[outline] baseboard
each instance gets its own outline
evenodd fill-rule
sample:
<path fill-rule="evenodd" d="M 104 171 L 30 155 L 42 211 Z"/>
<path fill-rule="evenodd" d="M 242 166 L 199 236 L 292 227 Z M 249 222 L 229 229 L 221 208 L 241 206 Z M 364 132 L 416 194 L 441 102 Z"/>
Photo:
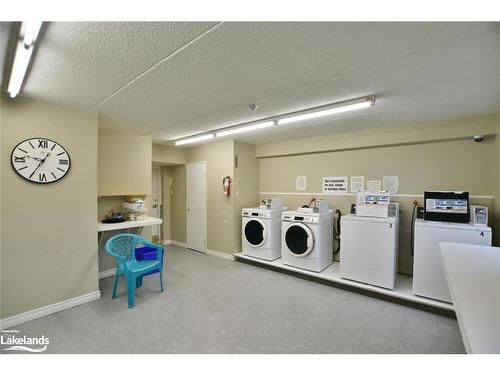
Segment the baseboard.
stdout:
<path fill-rule="evenodd" d="M 0 320 L 0 329 L 6 329 L 33 320 L 58 312 L 69 309 L 76 306 L 102 298 L 100 290 L 98 290 L 93 292 L 89 293 L 53 304 L 29 311 Z"/>
<path fill-rule="evenodd" d="M 224 259 L 234 261 L 235 259 L 235 258 L 232 254 L 228 254 L 226 253 L 214 250 L 207 249 L 206 252 L 206 254 Z"/>
<path fill-rule="evenodd" d="M 175 245 L 180 247 L 184 247 L 187 248 L 187 243 L 174 240 L 166 240 L 165 242 L 164 240 L 164 245 Z"/>
<path fill-rule="evenodd" d="M 112 268 L 104 271 L 99 272 L 99 279 L 105 278 L 107 277 L 114 276 L 116 272 L 116 268 Z"/>

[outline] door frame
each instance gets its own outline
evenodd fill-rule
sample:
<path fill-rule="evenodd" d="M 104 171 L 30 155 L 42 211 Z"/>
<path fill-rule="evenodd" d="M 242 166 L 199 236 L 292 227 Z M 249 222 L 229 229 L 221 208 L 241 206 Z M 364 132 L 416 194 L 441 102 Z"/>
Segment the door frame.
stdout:
<path fill-rule="evenodd" d="M 158 214 L 157 216 L 155 211 L 155 217 L 157 217 L 163 220 L 163 211 L 162 207 L 163 203 L 162 194 L 163 194 L 162 179 L 161 166 L 156 165 L 152 165 L 152 181 L 155 174 L 156 176 L 156 196 L 157 202 L 156 202 L 158 210 L 157 209 Z M 161 225 L 156 225 L 160 242 L 164 241 L 163 240 L 163 224 L 159 224 Z M 155 189 L 152 185 L 152 193 L 154 189 Z M 155 202 L 151 202 L 152 205 Z"/>
<path fill-rule="evenodd" d="M 205 178 L 204 182 L 205 186 L 204 207 L 205 214 L 204 215 L 205 219 L 204 238 L 204 249 L 200 250 L 192 249 L 193 250 L 202 252 L 206 253 L 208 246 L 208 241 L 207 239 L 208 235 L 207 231 L 208 217 L 208 165 L 207 161 L 197 161 L 197 162 L 186 163 L 186 247 L 188 248 L 189 241 L 188 237 L 189 229 L 189 213 L 188 215 L 189 207 L 189 167 L 193 165 L 198 165 L 200 164 L 205 165 Z"/>

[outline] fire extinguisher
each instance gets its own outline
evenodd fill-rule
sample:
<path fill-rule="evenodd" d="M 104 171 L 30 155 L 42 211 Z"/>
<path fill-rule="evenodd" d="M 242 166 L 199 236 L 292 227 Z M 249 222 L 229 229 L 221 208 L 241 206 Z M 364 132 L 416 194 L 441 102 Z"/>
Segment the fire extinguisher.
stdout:
<path fill-rule="evenodd" d="M 228 196 L 230 195 L 231 185 L 231 177 L 229 176 L 227 176 L 223 178 L 223 192 L 224 196 Z"/>

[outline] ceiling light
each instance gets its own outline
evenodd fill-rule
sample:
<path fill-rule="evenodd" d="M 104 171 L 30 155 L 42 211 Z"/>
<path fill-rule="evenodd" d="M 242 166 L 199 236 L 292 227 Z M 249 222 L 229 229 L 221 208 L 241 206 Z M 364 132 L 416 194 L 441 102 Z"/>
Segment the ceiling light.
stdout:
<path fill-rule="evenodd" d="M 11 98 L 17 97 L 21 89 L 33 51 L 33 44 L 37 37 L 41 26 L 41 22 L 24 22 L 21 27 L 21 34 L 25 34 L 23 40 L 19 40 L 16 49 L 11 72 L 8 88 L 7 90 Z"/>
<path fill-rule="evenodd" d="M 27 48 L 33 44 L 36 40 L 38 36 L 42 23 L 41 21 L 37 21 L 35 22 L 24 22 L 23 25 L 23 36 L 24 34 L 23 41 L 26 48 Z"/>
<path fill-rule="evenodd" d="M 279 124 L 287 124 L 300 121 L 317 118 L 330 115 L 366 108 L 375 105 L 375 96 L 368 96 L 347 101 L 339 102 L 286 114 L 283 114 L 259 120 L 260 122 L 255 121 L 250 125 L 247 123 L 219 129 L 210 133 L 203 133 L 179 140 L 174 141 L 176 146 L 207 140 L 216 137 L 221 137 L 270 127 Z"/>
<path fill-rule="evenodd" d="M 250 131 L 256 130 L 269 127 L 274 125 L 277 123 L 274 121 L 266 121 L 268 122 L 264 122 L 252 125 L 245 126 L 233 128 L 231 128 L 227 130 L 223 130 L 216 133 L 216 137 L 220 137 Z"/>
<path fill-rule="evenodd" d="M 210 134 L 206 134 L 189 138 L 183 139 L 178 141 L 174 141 L 176 146 L 181 145 L 198 142 L 202 142 L 201 141 L 210 139 L 215 137 L 215 134 L 211 133 Z"/>
<path fill-rule="evenodd" d="M 317 118 L 340 113 L 361 109 L 369 107 L 375 104 L 375 97 L 366 97 L 363 101 L 355 103 L 349 102 L 345 102 L 336 106 L 332 108 L 327 109 L 323 109 L 311 112 L 300 114 L 295 115 L 288 117 L 278 119 L 278 124 L 282 125 L 305 120 Z"/>

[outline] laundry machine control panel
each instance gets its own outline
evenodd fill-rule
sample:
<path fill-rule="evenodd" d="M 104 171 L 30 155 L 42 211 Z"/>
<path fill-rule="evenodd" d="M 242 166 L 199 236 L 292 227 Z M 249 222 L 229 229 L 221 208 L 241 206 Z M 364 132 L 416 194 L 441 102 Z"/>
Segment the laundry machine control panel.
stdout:
<path fill-rule="evenodd" d="M 309 216 L 289 215 L 285 214 L 282 218 L 283 221 L 289 221 L 304 222 L 314 224 L 318 224 L 319 222 L 319 218 L 317 217 Z"/>
<path fill-rule="evenodd" d="M 244 217 L 254 217 L 264 219 L 268 219 L 271 217 L 271 213 L 269 212 L 250 211 L 243 210 L 242 215 Z"/>

